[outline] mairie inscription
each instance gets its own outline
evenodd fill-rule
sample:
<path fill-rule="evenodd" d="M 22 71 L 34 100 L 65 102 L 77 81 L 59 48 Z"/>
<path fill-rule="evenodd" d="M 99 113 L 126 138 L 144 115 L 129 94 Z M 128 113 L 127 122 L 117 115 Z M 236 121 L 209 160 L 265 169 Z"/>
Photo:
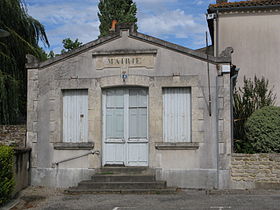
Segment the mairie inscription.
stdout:
<path fill-rule="evenodd" d="M 98 70 L 102 70 L 108 68 L 134 68 L 141 67 L 149 69 L 153 69 L 154 68 L 155 60 L 155 56 L 151 54 L 149 55 L 150 54 L 145 55 L 141 54 L 142 55 L 123 55 L 113 56 L 115 55 L 105 56 L 106 55 L 98 56 L 96 58 L 96 69 Z"/>

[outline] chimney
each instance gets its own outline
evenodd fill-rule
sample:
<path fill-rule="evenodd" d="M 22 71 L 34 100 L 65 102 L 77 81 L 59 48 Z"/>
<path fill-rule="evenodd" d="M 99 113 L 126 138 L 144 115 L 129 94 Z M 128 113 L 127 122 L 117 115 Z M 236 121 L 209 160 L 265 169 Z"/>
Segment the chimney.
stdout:
<path fill-rule="evenodd" d="M 228 3 L 228 0 L 216 0 L 216 3 L 219 4 L 224 3 Z"/>
<path fill-rule="evenodd" d="M 117 20 L 113 20 L 112 22 L 111 29 L 108 31 L 113 32 L 117 31 L 116 30 L 116 26 L 118 22 Z"/>

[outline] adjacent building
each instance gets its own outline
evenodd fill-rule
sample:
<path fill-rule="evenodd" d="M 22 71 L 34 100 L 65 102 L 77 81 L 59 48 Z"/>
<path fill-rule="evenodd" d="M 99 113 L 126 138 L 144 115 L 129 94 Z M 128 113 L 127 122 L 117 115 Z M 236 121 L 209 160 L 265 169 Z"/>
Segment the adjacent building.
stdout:
<path fill-rule="evenodd" d="M 274 93 L 277 94 L 277 105 L 280 105 L 280 85 L 279 81 L 280 61 L 279 57 L 280 51 L 280 0 L 258 0 L 234 2 L 229 2 L 226 0 L 217 0 L 217 4 L 211 4 L 209 7 L 207 16 L 209 28 L 214 46 L 214 55 L 217 56 L 224 50 L 224 48 L 229 46 L 233 48 L 234 52 L 232 55 L 232 62 L 240 68 L 238 79 L 238 86 L 243 86 L 243 79 L 245 75 L 248 78 L 254 78 L 255 74 L 259 78 L 264 77 L 269 80 L 270 88 L 274 87 Z"/>

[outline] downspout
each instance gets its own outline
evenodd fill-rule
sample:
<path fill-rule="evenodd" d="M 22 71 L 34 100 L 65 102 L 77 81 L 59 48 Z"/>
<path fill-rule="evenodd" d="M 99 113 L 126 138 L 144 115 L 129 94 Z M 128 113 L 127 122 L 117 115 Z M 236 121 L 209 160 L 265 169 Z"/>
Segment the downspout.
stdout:
<path fill-rule="evenodd" d="M 211 118 L 212 112 L 212 110 L 211 112 L 212 108 L 211 89 L 210 74 L 210 66 L 209 61 L 208 46 L 208 34 L 206 31 L 206 48 L 207 64 L 207 69 L 208 85 L 208 103 L 209 115 Z"/>
<path fill-rule="evenodd" d="M 234 100 L 233 95 L 234 88 L 234 84 L 238 76 L 238 73 L 240 69 L 239 68 L 235 68 L 237 69 L 234 69 L 234 74 L 231 78 L 230 85 L 231 83 L 230 87 L 230 91 L 231 95 L 230 98 L 231 114 L 231 152 L 233 152 L 234 144 L 233 128 L 234 124 L 233 107 Z"/>
<path fill-rule="evenodd" d="M 215 100 L 216 107 L 216 111 L 215 109 L 216 113 L 216 155 L 217 159 L 216 157 L 217 163 L 216 161 L 217 169 L 216 167 L 217 172 L 216 173 L 217 175 L 216 180 L 217 184 L 216 185 L 216 189 L 219 189 L 219 164 L 220 160 L 219 153 L 219 132 L 218 128 L 219 118 L 218 101 L 218 80 L 219 76 L 220 75 L 216 76 L 216 102 Z"/>
<path fill-rule="evenodd" d="M 219 11 L 217 11 L 216 14 L 216 18 L 214 20 L 215 25 L 214 29 L 214 33 L 215 39 L 214 37 L 215 43 L 214 42 L 215 51 L 215 56 L 218 57 L 219 53 L 219 42 L 218 44 L 219 36 L 219 21 L 218 19 L 219 15 Z"/>

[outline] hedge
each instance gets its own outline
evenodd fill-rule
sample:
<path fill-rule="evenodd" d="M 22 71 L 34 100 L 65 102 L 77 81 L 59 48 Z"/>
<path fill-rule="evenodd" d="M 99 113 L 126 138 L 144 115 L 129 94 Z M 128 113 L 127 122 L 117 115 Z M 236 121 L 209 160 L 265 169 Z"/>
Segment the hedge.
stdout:
<path fill-rule="evenodd" d="M 280 153 L 280 107 L 269 106 L 263 108 L 256 111 L 250 116 L 245 124 L 245 132 L 248 143 L 250 144 L 254 153 Z"/>
<path fill-rule="evenodd" d="M 14 161 L 13 160 L 14 156 L 14 152 L 12 148 L 8 146 L 1 146 L 0 144 L 0 206 L 1 206 L 7 202 L 11 197 L 15 184 L 14 176 L 13 171 L 13 165 Z"/>

